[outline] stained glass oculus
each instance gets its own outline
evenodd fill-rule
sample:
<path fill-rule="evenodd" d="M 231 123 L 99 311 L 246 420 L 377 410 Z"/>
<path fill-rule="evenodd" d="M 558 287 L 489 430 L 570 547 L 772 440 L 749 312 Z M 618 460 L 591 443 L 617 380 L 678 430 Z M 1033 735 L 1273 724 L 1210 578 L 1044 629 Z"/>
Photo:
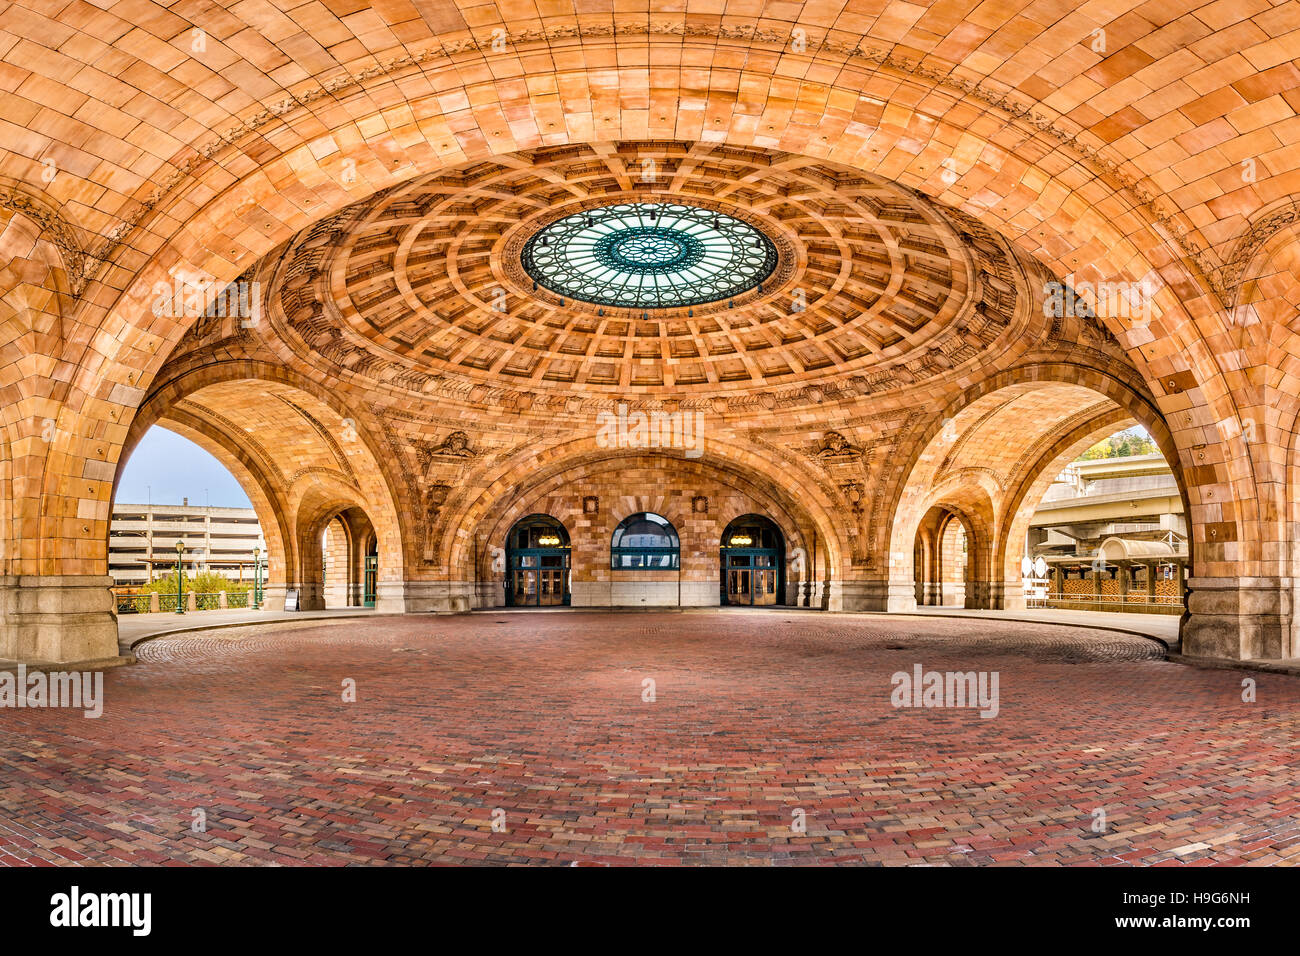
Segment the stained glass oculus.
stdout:
<path fill-rule="evenodd" d="M 541 286 L 563 297 L 600 305 L 640 309 L 681 307 L 727 299 L 759 286 L 776 268 L 778 257 L 775 246 L 762 232 L 745 222 L 719 212 L 681 204 L 634 203 L 614 205 L 577 213 L 552 222 L 529 239 L 522 254 L 523 269 Z"/>

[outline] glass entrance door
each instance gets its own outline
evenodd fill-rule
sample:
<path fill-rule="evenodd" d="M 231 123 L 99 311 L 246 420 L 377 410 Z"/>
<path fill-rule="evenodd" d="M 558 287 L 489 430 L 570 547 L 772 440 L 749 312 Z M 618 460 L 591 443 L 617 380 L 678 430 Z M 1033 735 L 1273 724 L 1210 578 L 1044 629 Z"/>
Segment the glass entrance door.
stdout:
<path fill-rule="evenodd" d="M 378 555 L 365 555 L 363 586 L 363 607 L 375 608 L 377 585 Z"/>
<path fill-rule="evenodd" d="M 533 605 L 537 603 L 538 593 L 537 571 L 529 569 L 518 569 L 513 572 L 513 586 L 512 591 L 513 603 L 523 605 Z"/>
<path fill-rule="evenodd" d="M 567 533 L 559 522 L 545 515 L 533 515 L 517 523 L 507 538 L 505 589 L 506 604 L 512 606 L 550 606 L 567 605 L 570 601 L 570 551 Z"/>
<path fill-rule="evenodd" d="M 720 556 L 722 577 L 721 602 L 727 605 L 762 606 L 778 605 L 783 584 L 781 572 L 784 549 L 784 543 L 779 531 L 771 520 L 759 515 L 748 515 L 731 522 L 724 533 Z"/>
<path fill-rule="evenodd" d="M 777 604 L 778 576 L 776 567 L 772 566 L 773 559 L 766 555 L 728 555 L 726 574 L 726 603 L 745 605 L 772 605 Z"/>
<path fill-rule="evenodd" d="M 561 605 L 565 602 L 567 571 L 563 570 L 551 570 L 543 569 L 540 573 L 540 590 L 538 602 L 540 606 L 548 606 Z"/>
<path fill-rule="evenodd" d="M 728 577 L 727 604 L 752 604 L 751 583 L 751 571 L 747 569 L 733 568 L 728 571 Z"/>

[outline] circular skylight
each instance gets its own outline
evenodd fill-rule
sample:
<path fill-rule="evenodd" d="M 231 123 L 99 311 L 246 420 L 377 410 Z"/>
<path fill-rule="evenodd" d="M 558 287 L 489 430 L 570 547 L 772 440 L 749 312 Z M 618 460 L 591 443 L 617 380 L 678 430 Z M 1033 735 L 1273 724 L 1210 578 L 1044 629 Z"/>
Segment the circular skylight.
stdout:
<path fill-rule="evenodd" d="M 552 222 L 529 239 L 521 256 L 524 269 L 538 284 L 560 296 L 600 305 L 638 309 L 685 307 L 729 298 L 759 286 L 776 268 L 778 255 L 774 245 L 762 232 L 740 220 L 711 210 L 680 204 L 629 203 L 588 210 Z"/>

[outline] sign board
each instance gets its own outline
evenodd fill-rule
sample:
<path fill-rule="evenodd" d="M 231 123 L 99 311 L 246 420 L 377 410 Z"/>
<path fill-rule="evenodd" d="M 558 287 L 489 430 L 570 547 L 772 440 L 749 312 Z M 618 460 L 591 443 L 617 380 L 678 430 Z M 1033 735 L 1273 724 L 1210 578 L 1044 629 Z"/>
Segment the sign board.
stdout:
<path fill-rule="evenodd" d="M 285 595 L 284 611 L 298 611 L 299 593 L 298 589 L 287 589 Z"/>
<path fill-rule="evenodd" d="M 1022 581 L 1023 595 L 1027 606 L 1045 605 L 1049 597 L 1050 587 L 1050 582 L 1047 576 L 1049 569 L 1043 557 L 1039 556 L 1035 561 L 1026 555 L 1022 560 L 1021 564 L 1023 576 Z"/>

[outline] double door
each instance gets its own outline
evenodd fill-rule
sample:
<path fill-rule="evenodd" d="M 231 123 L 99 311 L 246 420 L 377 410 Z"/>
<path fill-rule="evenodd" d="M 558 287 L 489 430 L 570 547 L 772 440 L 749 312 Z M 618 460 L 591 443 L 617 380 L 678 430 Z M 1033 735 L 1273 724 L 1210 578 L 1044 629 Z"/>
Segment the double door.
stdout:
<path fill-rule="evenodd" d="M 517 568 L 512 573 L 511 599 L 513 604 L 525 606 L 552 606 L 565 604 L 568 569 L 528 568 Z"/>
<path fill-rule="evenodd" d="M 779 585 L 777 559 L 776 555 L 758 554 L 724 554 L 724 567 L 725 603 L 732 605 L 760 606 L 776 604 Z"/>

